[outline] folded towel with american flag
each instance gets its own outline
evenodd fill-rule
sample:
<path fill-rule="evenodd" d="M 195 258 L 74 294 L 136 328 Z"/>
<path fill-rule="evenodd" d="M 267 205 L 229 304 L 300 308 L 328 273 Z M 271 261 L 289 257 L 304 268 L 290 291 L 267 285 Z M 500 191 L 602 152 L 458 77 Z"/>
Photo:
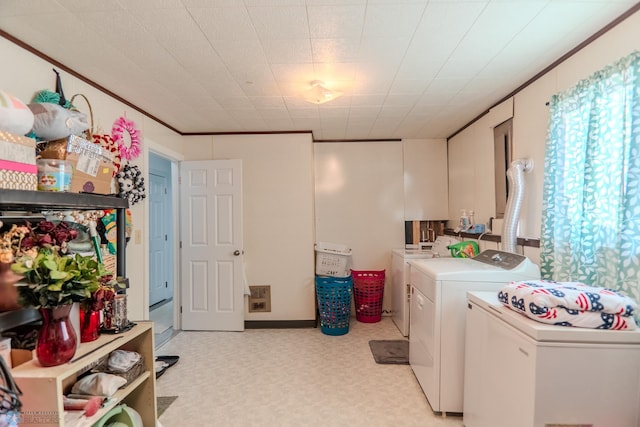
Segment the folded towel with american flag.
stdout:
<path fill-rule="evenodd" d="M 601 329 L 632 330 L 637 329 L 633 314 L 638 305 L 635 301 L 618 291 L 606 288 L 589 286 L 579 282 L 557 282 L 545 280 L 532 280 L 528 281 L 513 282 L 502 287 L 498 294 L 499 300 L 505 305 L 535 320 L 546 323 L 559 325 Z"/>

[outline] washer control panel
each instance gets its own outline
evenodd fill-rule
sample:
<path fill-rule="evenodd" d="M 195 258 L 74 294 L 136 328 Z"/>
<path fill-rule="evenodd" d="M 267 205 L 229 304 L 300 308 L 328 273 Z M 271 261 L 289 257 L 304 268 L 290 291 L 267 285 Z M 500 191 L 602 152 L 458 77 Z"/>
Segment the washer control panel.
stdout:
<path fill-rule="evenodd" d="M 495 266 L 507 270 L 512 270 L 517 267 L 526 260 L 526 257 L 518 254 L 490 249 L 487 249 L 471 259 L 487 264 Z"/>

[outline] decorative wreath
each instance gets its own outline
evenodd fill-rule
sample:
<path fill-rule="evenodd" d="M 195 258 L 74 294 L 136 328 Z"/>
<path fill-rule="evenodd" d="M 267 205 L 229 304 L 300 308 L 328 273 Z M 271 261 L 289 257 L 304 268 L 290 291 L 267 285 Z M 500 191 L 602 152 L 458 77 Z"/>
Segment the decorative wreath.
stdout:
<path fill-rule="evenodd" d="M 116 175 L 119 186 L 119 190 L 118 197 L 128 199 L 130 204 L 132 205 L 141 201 L 146 198 L 144 182 L 144 178 L 138 166 L 125 165 Z"/>
<path fill-rule="evenodd" d="M 118 146 L 121 157 L 129 161 L 135 159 L 140 155 L 141 137 L 140 131 L 136 129 L 135 124 L 132 120 L 128 120 L 126 117 L 122 116 L 113 123 L 112 130 L 112 135 L 113 139 Z M 125 130 L 129 134 L 130 140 L 130 145 L 127 147 L 124 135 Z"/>

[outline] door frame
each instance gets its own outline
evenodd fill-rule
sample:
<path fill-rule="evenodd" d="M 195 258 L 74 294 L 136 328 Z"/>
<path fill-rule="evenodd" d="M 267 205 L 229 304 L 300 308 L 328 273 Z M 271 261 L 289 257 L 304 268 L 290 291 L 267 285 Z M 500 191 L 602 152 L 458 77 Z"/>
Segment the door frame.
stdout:
<path fill-rule="evenodd" d="M 151 210 L 152 204 L 156 197 L 164 202 L 156 208 L 162 211 L 162 230 L 165 231 L 165 241 L 163 244 L 161 265 L 157 265 L 151 266 L 152 256 L 149 257 L 150 266 L 149 275 L 149 305 L 152 306 L 151 299 L 153 291 L 158 283 L 152 283 L 151 279 L 154 275 L 154 271 L 165 267 L 166 275 L 162 277 L 163 281 L 166 280 L 171 284 L 171 289 L 163 289 L 158 291 L 162 300 L 152 303 L 154 304 L 159 303 L 163 300 L 172 299 L 175 283 L 173 279 L 173 269 L 176 268 L 173 257 L 172 251 L 173 247 L 166 244 L 172 245 L 175 238 L 175 231 L 173 228 L 173 217 L 172 182 L 172 178 L 171 161 L 168 159 L 155 153 L 149 153 L 149 173 L 148 188 L 149 194 L 148 198 Z M 164 196 L 155 196 L 152 192 L 152 187 L 153 177 L 159 177 L 162 181 L 164 186 L 165 192 Z M 169 166 L 167 170 L 164 166 L 160 169 L 152 169 L 152 164 L 151 159 L 152 155 L 156 158 L 161 159 L 163 165 Z M 150 209 L 149 222 L 149 226 L 150 232 L 147 237 L 147 241 L 151 241 L 152 217 Z M 154 246 L 149 242 L 149 254 L 153 253 Z M 168 194 L 166 192 L 168 188 L 172 192 Z"/>
<path fill-rule="evenodd" d="M 173 270 L 173 302 L 174 306 L 173 319 L 173 330 L 181 330 L 181 317 L 179 311 L 181 305 L 180 260 L 180 220 L 179 203 L 173 202 L 171 212 L 171 225 L 174 231 L 174 237 L 171 255 L 172 262 L 177 266 Z M 145 139 L 145 143 L 149 150 L 147 151 L 171 161 L 171 196 L 173 201 L 180 200 L 179 183 L 179 163 L 184 160 L 184 156 L 176 152 L 147 139 Z M 144 294 L 145 292 L 145 319 L 149 319 L 149 277 L 147 272 L 146 276 Z M 148 203 L 145 203 L 145 236 L 149 236 L 149 218 Z M 148 273 L 150 264 L 149 262 L 148 247 L 145 253 L 145 268 Z M 148 166 L 148 154 L 147 152 L 146 162 Z"/>

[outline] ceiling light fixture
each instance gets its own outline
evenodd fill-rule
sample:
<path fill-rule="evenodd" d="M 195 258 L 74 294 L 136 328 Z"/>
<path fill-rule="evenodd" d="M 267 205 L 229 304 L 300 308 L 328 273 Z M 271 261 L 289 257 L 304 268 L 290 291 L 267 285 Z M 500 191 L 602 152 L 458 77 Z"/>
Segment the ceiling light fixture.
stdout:
<path fill-rule="evenodd" d="M 312 87 L 303 93 L 303 98 L 307 101 L 316 104 L 322 104 L 335 99 L 343 95 L 343 92 L 337 91 L 332 90 L 327 88 L 321 80 L 315 80 L 310 83 Z"/>

